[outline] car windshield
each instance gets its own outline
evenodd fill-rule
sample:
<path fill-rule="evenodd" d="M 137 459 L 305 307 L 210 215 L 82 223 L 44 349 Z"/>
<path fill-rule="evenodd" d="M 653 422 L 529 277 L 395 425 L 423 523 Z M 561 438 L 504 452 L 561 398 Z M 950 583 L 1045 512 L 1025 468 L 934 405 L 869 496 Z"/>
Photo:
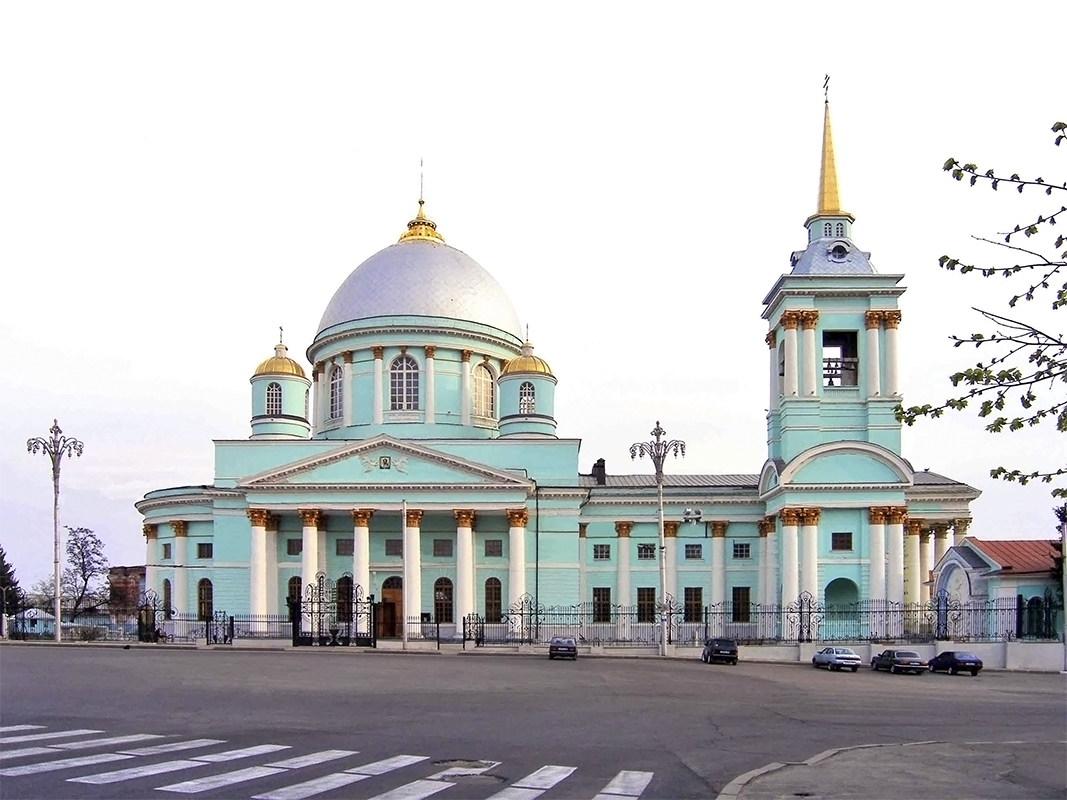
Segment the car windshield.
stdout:
<path fill-rule="evenodd" d="M 900 651 L 896 651 L 895 656 L 898 658 L 919 658 L 918 653 L 913 651 L 906 651 L 902 650 Z"/>

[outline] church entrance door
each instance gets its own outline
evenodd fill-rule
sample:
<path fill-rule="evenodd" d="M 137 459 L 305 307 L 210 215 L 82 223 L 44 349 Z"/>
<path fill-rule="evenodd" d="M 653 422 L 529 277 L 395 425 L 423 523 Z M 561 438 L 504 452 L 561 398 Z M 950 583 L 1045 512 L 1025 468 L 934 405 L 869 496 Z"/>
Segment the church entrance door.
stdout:
<path fill-rule="evenodd" d="M 377 634 L 379 638 L 401 638 L 403 633 L 402 629 L 403 617 L 403 579 L 398 576 L 391 576 L 382 583 L 381 598 L 377 615 L 378 629 Z"/>

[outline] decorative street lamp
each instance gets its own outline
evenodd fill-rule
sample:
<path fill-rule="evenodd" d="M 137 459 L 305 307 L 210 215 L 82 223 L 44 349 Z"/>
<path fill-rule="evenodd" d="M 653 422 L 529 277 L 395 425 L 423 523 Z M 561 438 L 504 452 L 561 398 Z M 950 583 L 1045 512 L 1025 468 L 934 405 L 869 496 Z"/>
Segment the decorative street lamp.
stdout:
<path fill-rule="evenodd" d="M 659 569 L 660 577 L 661 625 L 660 656 L 666 656 L 666 607 L 667 609 L 665 538 L 663 498 L 663 470 L 665 460 L 668 454 L 685 456 L 685 442 L 680 440 L 665 440 L 666 432 L 657 420 L 655 427 L 651 432 L 653 439 L 647 442 L 639 442 L 631 445 L 630 454 L 632 459 L 648 456 L 652 460 L 655 470 L 658 504 Z"/>
<path fill-rule="evenodd" d="M 82 441 L 69 437 L 63 436 L 56 419 L 49 431 L 51 438 L 47 439 L 40 437 L 32 438 L 27 441 L 27 449 L 29 453 L 43 452 L 49 456 L 52 464 L 52 470 L 54 501 L 53 510 L 54 538 L 54 581 L 55 641 L 61 642 L 61 577 L 60 554 L 59 509 L 59 487 L 61 463 L 64 455 L 82 455 L 84 447 Z"/>

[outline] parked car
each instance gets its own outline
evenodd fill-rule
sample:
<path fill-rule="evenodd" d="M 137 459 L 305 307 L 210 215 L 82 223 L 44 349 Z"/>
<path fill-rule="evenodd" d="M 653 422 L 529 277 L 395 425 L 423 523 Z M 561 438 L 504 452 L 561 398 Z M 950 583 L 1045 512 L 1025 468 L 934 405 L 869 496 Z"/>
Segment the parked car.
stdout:
<path fill-rule="evenodd" d="M 944 651 L 929 660 L 929 670 L 933 672 L 946 670 L 952 675 L 956 675 L 960 671 L 970 672 L 971 676 L 977 676 L 983 666 L 982 660 L 972 653 L 967 651 Z"/>
<path fill-rule="evenodd" d="M 812 667 L 826 666 L 831 672 L 845 668 L 851 669 L 852 672 L 856 672 L 862 663 L 862 658 L 849 647 L 826 647 L 815 654 L 812 659 Z"/>
<path fill-rule="evenodd" d="M 704 663 L 712 663 L 718 661 L 735 665 L 738 663 L 738 646 L 736 641 L 732 639 L 722 638 L 713 638 L 706 641 L 702 652 L 701 659 Z"/>
<path fill-rule="evenodd" d="M 557 657 L 564 658 L 577 659 L 577 644 L 576 639 L 568 637 L 554 637 L 550 640 L 549 649 L 549 659 L 551 660 Z"/>
<path fill-rule="evenodd" d="M 922 659 L 917 652 L 910 650 L 886 649 L 871 659 L 871 669 L 877 671 L 884 668 L 894 674 L 905 673 L 922 674 L 927 668 L 927 662 Z"/>

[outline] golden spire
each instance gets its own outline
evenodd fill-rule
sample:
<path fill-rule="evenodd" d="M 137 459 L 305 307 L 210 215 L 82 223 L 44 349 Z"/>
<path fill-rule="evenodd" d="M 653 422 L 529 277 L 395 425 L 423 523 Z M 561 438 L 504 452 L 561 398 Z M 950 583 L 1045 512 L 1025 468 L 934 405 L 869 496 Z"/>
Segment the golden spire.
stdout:
<path fill-rule="evenodd" d="M 827 99 L 824 106 L 824 128 L 818 202 L 816 216 L 830 215 L 841 215 L 847 213 L 841 210 L 835 164 L 831 130 L 829 104 Z"/>
<path fill-rule="evenodd" d="M 402 234 L 398 241 L 417 240 L 424 240 L 444 242 L 443 237 L 436 231 L 436 224 L 425 215 L 423 207 L 424 201 L 420 196 L 419 207 L 416 217 L 407 223 L 408 230 Z"/>

